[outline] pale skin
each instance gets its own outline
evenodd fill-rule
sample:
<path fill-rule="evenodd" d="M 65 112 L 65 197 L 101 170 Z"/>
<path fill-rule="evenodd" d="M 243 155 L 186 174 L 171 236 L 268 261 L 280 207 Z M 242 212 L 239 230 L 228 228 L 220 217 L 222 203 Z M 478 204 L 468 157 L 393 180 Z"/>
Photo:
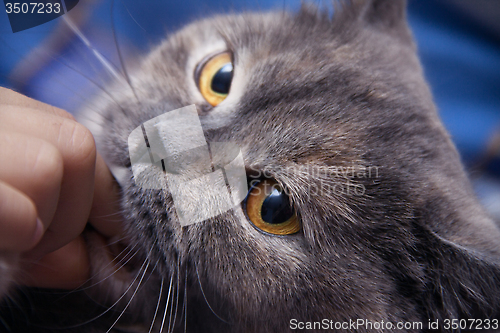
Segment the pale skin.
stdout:
<path fill-rule="evenodd" d="M 102 158 L 97 152 L 92 134 L 82 125 L 76 122 L 72 115 L 65 111 L 29 98 L 13 91 L 0 87 L 0 251 L 20 254 L 21 271 L 19 283 L 31 286 L 70 289 L 78 287 L 89 278 L 89 259 L 81 233 L 88 222 L 105 237 L 120 236 L 121 217 L 119 211 L 119 188 Z"/>

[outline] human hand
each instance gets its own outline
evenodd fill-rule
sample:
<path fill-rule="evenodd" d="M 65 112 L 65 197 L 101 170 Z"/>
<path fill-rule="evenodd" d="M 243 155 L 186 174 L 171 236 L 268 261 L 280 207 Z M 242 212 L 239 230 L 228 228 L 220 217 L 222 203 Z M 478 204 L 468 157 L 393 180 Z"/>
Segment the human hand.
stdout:
<path fill-rule="evenodd" d="M 87 280 L 89 273 L 88 254 L 81 234 L 88 221 L 97 231 L 106 237 L 119 236 L 121 222 L 118 205 L 119 189 L 103 160 L 97 152 L 92 134 L 65 111 L 34 100 L 10 90 L 0 87 L 0 251 L 21 253 L 22 283 L 39 287 L 62 288 L 75 288 Z"/>

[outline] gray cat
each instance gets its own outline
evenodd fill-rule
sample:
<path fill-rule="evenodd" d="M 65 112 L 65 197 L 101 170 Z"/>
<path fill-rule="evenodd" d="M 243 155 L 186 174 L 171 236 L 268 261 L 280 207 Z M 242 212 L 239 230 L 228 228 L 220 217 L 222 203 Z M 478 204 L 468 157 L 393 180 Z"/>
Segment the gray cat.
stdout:
<path fill-rule="evenodd" d="M 416 53 L 416 48 L 406 22 L 404 0 L 339 1 L 332 16 L 305 5 L 298 14 L 278 13 L 223 16 L 195 22 L 167 39 L 149 53 L 138 66 L 130 71 L 130 83 L 117 82 L 99 97 L 85 113 L 100 149 L 123 187 L 123 208 L 128 236 L 120 263 L 113 262 L 91 229 L 86 232 L 94 263 L 93 281 L 81 291 L 64 296 L 53 291 L 27 290 L 17 298 L 17 306 L 2 307 L 2 318 L 13 332 L 118 332 L 167 332 L 285 332 L 303 329 L 318 331 L 442 332 L 499 329 L 500 305 L 500 231 L 475 197 L 456 150 L 438 116 Z M 130 132 L 145 122 L 161 114 L 195 103 L 207 142 L 234 142 L 242 150 L 251 191 L 240 206 L 201 223 L 180 227 L 170 192 L 141 188 L 134 182 L 127 142 Z M 116 243 L 107 250 L 117 254 L 123 249 Z M 117 274 L 112 274 L 121 263 L 125 265 Z M 258 190 L 264 197 L 251 196 Z"/>

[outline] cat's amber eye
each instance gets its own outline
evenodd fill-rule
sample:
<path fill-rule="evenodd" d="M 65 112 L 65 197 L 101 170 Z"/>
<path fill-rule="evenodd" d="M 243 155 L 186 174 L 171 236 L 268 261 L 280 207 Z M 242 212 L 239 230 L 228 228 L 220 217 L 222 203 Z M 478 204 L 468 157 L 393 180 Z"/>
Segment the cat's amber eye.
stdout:
<path fill-rule="evenodd" d="M 231 86 L 233 74 L 233 65 L 230 52 L 224 52 L 215 55 L 200 65 L 195 74 L 199 90 L 208 103 L 215 106 L 221 103 L 228 95 Z"/>
<path fill-rule="evenodd" d="M 296 233 L 300 231 L 301 227 L 299 220 L 292 206 L 288 196 L 280 185 L 276 181 L 269 179 L 265 179 L 252 186 L 245 201 L 244 209 L 247 216 L 254 226 L 264 232 L 276 235 L 288 235 Z"/>

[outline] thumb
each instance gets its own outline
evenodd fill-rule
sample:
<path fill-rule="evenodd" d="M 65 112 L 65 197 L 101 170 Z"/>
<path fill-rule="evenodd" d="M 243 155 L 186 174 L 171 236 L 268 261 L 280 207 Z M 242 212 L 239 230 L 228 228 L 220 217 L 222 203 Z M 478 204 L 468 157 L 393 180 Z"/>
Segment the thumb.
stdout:
<path fill-rule="evenodd" d="M 111 237 L 119 235 L 122 233 L 122 223 L 123 219 L 121 214 L 120 203 L 120 188 L 101 156 L 97 153 L 95 176 L 95 182 L 93 202 L 90 214 L 89 221 L 90 223 L 98 232 L 107 237 Z"/>

